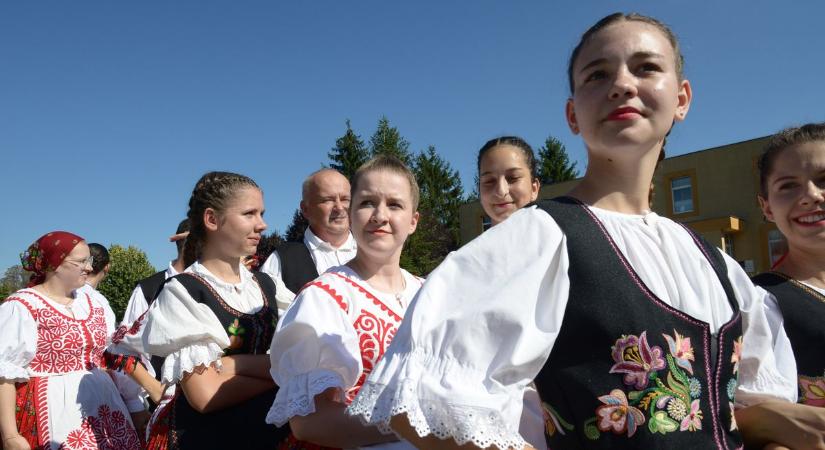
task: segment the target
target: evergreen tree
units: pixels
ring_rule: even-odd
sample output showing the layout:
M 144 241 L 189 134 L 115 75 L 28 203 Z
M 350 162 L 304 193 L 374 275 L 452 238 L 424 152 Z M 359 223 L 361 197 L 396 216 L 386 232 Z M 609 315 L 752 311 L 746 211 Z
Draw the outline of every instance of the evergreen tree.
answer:
M 278 232 L 277 230 L 274 230 L 267 235 L 262 235 L 261 239 L 257 247 L 255 256 L 256 260 L 256 268 L 260 267 L 277 247 L 285 241 Z
M 337 139 L 335 145 L 327 155 L 331 162 L 329 167 L 337 170 L 350 180 L 358 168 L 370 158 L 369 153 L 360 137 L 352 130 L 350 120 L 346 119 L 346 125 L 347 129 L 344 135 Z
M 25 288 L 32 274 L 24 270 L 22 266 L 18 264 L 7 268 L 0 282 L 0 302 L 1 302 L 17 290 Z
M 306 228 L 310 225 L 301 212 L 299 207 L 295 212 L 291 223 L 284 234 L 284 240 L 291 242 L 303 242 L 304 235 Z
M 574 179 L 578 177 L 578 172 L 576 168 L 576 162 L 571 163 L 565 149 L 564 143 L 551 136 L 546 139 L 544 146 L 539 149 L 538 155 L 538 176 L 542 185 L 547 185 Z
M 450 164 L 437 154 L 435 147 L 430 146 L 427 151 L 419 153 L 414 159 L 413 170 L 420 188 L 419 220 L 416 232 L 409 237 L 401 256 L 401 264 L 409 271 L 418 275 L 425 276 L 441 263 L 448 253 L 458 248 L 459 232 L 459 207 L 463 199 L 463 190 L 458 172 L 451 169 Z
M 386 116 L 382 116 L 379 120 L 377 129 L 370 139 L 370 156 L 374 157 L 381 154 L 389 154 L 397 157 L 403 162 L 409 166 L 412 161 L 412 156 L 409 150 L 409 142 L 404 139 L 400 134 L 397 128 L 390 126 L 389 121 Z

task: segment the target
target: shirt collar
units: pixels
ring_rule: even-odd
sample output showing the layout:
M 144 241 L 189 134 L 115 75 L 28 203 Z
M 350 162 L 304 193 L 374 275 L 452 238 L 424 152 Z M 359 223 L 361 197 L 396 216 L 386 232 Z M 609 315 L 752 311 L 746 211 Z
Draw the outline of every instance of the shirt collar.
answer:
M 172 260 L 174 261 L 170 261 L 166 270 L 166 278 L 169 278 L 178 274 L 179 272 L 174 268 L 173 263 L 177 260 Z
M 244 266 L 240 263 L 240 283 L 235 284 L 226 282 L 220 279 L 210 272 L 207 268 L 197 261 L 186 269 L 186 272 L 194 273 L 200 276 L 214 286 L 227 291 L 241 291 L 243 286 L 247 283 L 253 280 L 252 273 Z
M 346 241 L 339 247 L 337 249 L 327 242 L 323 240 L 313 233 L 311 229 L 307 226 L 304 236 L 304 242 L 307 247 L 311 249 L 317 249 L 325 251 L 342 251 L 346 252 L 351 251 L 355 251 L 357 246 L 351 232 L 349 232 Z

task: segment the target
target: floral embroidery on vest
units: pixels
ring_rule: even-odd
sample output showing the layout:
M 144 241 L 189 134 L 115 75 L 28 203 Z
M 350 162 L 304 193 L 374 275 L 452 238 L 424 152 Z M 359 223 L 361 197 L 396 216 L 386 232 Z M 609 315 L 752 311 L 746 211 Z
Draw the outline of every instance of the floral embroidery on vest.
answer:
M 729 430 L 730 432 L 738 429 L 736 422 L 734 411 L 734 397 L 737 385 L 738 385 L 738 374 L 739 364 L 741 357 L 743 337 L 739 336 L 733 343 L 734 348 L 731 357 L 731 362 L 733 365 L 733 375 L 726 387 L 726 391 L 729 403 L 730 419 L 731 424 Z
M 545 432 L 547 436 L 554 436 L 557 431 L 561 435 L 566 435 L 565 431 L 574 431 L 574 426 L 563 419 L 557 411 L 549 404 L 545 402 L 542 402 L 543 415 L 545 426 Z
M 597 398 L 603 403 L 596 410 L 596 416 L 584 422 L 584 433 L 590 439 L 599 439 L 600 433 L 610 431 L 618 435 L 626 434 L 629 438 L 634 435 L 638 427 L 647 422 L 650 432 L 664 434 L 676 431 L 701 431 L 703 415 L 699 398 L 702 392 L 702 384 L 693 374 L 694 351 L 689 338 L 674 330 L 673 336 L 662 334 L 668 346 L 668 354 L 664 353 L 661 347 L 649 344 L 646 330 L 639 335 L 624 335 L 616 341 L 611 350 L 614 363 L 609 373 L 623 374 L 623 383 L 631 389 L 627 394 L 619 388 Z
M 798 382 L 800 391 L 799 402 L 800 403 L 813 406 L 825 407 L 825 374 L 821 377 L 810 377 L 803 375 L 798 375 Z

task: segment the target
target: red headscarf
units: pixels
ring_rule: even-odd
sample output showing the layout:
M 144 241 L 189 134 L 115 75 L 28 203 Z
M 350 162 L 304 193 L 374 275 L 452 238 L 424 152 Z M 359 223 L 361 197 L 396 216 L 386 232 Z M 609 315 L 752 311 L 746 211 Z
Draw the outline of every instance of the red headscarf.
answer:
M 27 286 L 30 287 L 40 284 L 44 281 L 46 272 L 55 270 L 61 264 L 65 258 L 83 238 L 72 233 L 64 231 L 54 231 L 44 235 L 28 247 L 26 251 L 20 255 L 22 266 L 24 270 L 29 271 L 33 273 Z

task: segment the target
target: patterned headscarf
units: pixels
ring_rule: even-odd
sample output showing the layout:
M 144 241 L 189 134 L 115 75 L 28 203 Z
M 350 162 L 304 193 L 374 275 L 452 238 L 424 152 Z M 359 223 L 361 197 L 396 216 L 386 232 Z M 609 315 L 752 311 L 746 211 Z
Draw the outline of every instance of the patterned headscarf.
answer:
M 40 284 L 44 281 L 46 272 L 53 271 L 62 263 L 65 258 L 83 238 L 72 233 L 64 231 L 54 231 L 44 235 L 28 247 L 26 251 L 20 255 L 21 262 L 23 269 L 33 273 L 27 286 L 30 287 Z

